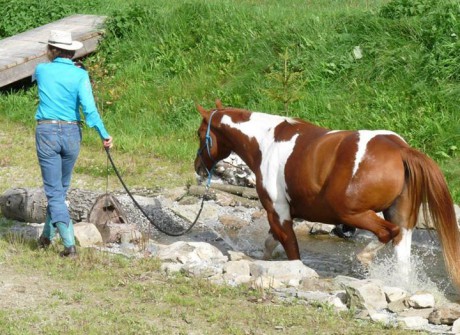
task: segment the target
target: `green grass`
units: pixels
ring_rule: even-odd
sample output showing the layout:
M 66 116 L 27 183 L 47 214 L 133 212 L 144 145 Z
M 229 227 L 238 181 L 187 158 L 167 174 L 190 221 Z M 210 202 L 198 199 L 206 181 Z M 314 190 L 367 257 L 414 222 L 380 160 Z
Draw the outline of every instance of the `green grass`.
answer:
M 57 12 L 62 16 L 78 12 L 107 15 L 106 36 L 98 51 L 84 60 L 92 78 L 99 109 L 118 149 L 129 154 L 150 155 L 171 161 L 190 169 L 197 147 L 195 135 L 200 119 L 195 107 L 196 102 L 210 108 L 219 97 L 225 105 L 300 117 L 323 126 L 335 129 L 388 129 L 398 132 L 412 145 L 437 160 L 445 172 L 456 201 L 460 202 L 458 186 L 459 171 L 449 167 L 458 160 L 460 133 L 459 93 L 460 5 L 455 0 L 329 1 L 310 0 L 270 1 L 191 0 L 187 1 L 83 1 L 77 2 L 49 0 L 41 2 L 26 13 L 22 9 L 36 2 L 29 0 L 14 1 L 2 0 L 4 15 L 12 19 L 3 22 L 0 34 L 12 34 L 56 19 Z M 35 87 L 0 94 L 0 118 L 32 128 L 34 110 L 37 103 Z M 85 145 L 94 146 L 99 142 L 94 133 L 85 134 Z M 358 45 L 362 51 L 362 58 L 356 59 L 352 52 Z M 98 170 L 89 169 L 81 172 L 99 174 Z M 290 76 L 288 81 L 281 80 L 285 74 Z M 61 10 L 45 10 L 55 6 Z

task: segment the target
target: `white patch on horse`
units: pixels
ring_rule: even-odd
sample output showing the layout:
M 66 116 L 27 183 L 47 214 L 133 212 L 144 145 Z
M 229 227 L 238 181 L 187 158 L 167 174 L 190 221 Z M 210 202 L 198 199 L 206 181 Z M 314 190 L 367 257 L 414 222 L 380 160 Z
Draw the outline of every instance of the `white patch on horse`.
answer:
M 412 238 L 412 234 L 413 230 L 409 230 L 405 228 L 401 228 L 400 234 L 402 235 L 400 242 L 394 246 L 394 250 L 399 264 L 398 268 L 406 279 L 409 277 L 410 267 L 411 246 Z
M 291 220 L 289 205 L 290 198 L 286 192 L 285 171 L 285 167 L 287 160 L 293 151 L 298 134 L 294 135 L 289 141 L 275 141 L 274 135 L 274 131 L 277 126 L 285 121 L 292 124 L 298 122 L 294 119 L 273 115 L 253 112 L 248 121 L 235 124 L 227 114 L 222 117 L 221 123 L 237 129 L 250 138 L 254 138 L 258 143 L 262 159 L 260 169 L 262 177 L 263 186 L 272 200 L 275 209 L 279 217 L 281 223 L 285 220 Z
M 391 131 L 385 130 L 359 130 L 358 133 L 358 148 L 356 153 L 354 165 L 352 174 L 352 178 L 358 172 L 359 166 L 364 159 L 366 152 L 367 147 L 370 141 L 375 137 L 381 135 L 393 135 L 398 137 L 404 141 L 404 139 L 399 135 Z

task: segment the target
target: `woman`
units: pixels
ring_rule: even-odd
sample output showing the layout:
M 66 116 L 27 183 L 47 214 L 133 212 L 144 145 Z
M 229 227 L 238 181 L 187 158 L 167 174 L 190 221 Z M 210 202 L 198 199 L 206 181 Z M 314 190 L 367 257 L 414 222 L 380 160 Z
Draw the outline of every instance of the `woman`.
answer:
M 80 42 L 72 41 L 71 32 L 52 30 L 48 42 L 48 57 L 51 62 L 37 65 L 34 75 L 38 85 L 39 104 L 35 117 L 37 121 L 36 134 L 36 149 L 44 186 L 45 193 L 48 201 L 46 222 L 43 232 L 39 239 L 39 246 L 44 247 L 49 247 L 57 229 L 64 244 L 64 250 L 59 255 L 74 257 L 76 252 L 73 226 L 66 203 L 66 196 L 70 183 L 72 171 L 80 150 L 80 145 L 82 137 L 80 125 L 80 106 L 84 115 L 86 124 L 96 129 L 103 142 L 105 148 L 112 148 L 112 138 L 106 130 L 97 110 L 93 95 L 88 73 L 82 68 L 75 65 L 72 60 L 76 51 L 84 45 Z

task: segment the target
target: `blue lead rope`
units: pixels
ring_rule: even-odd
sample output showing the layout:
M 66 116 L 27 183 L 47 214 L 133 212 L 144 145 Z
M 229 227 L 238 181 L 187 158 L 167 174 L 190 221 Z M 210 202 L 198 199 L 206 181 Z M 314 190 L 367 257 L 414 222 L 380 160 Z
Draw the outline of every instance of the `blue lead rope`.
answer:
M 215 167 L 217 163 L 212 159 L 210 150 L 212 146 L 212 139 L 210 135 L 210 131 L 212 119 L 217 110 L 214 110 L 211 114 L 210 119 L 209 117 L 208 125 L 205 137 L 205 144 L 206 148 L 209 158 L 213 161 L 213 165 L 209 171 L 203 163 L 203 165 L 205 168 L 208 175 L 206 186 L 206 189 L 209 189 L 211 182 L 212 177 Z M 203 147 L 198 150 L 197 155 L 201 156 L 204 147 Z

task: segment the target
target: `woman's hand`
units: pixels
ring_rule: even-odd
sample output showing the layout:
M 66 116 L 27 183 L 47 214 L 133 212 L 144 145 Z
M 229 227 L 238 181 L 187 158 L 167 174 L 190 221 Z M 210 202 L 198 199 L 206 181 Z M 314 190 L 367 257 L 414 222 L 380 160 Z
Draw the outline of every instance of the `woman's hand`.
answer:
M 108 149 L 112 148 L 113 144 L 113 140 L 111 136 L 109 136 L 109 138 L 103 140 L 103 144 L 104 148 L 108 148 Z

